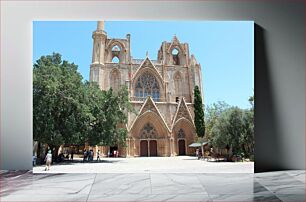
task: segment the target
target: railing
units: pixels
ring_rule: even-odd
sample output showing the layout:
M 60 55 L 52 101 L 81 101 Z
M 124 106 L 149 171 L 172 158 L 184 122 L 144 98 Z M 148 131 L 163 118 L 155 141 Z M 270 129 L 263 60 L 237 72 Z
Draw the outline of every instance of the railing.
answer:
M 138 101 L 143 102 L 148 98 L 146 97 L 130 97 L 130 101 Z M 165 102 L 166 100 L 167 99 L 161 98 L 151 98 L 156 102 Z
M 135 64 L 140 64 L 145 60 L 143 59 L 132 59 L 132 63 Z
M 145 60 L 143 59 L 132 59 L 132 63 L 135 64 L 140 64 Z M 156 60 L 151 60 L 151 61 L 154 65 L 161 64 L 161 63 Z

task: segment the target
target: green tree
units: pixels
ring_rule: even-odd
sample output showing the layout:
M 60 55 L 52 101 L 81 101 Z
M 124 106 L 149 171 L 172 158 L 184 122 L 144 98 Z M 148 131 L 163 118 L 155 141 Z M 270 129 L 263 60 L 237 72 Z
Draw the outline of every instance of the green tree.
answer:
M 245 157 L 249 157 L 253 155 L 254 149 L 254 114 L 252 109 L 241 109 L 237 107 L 221 108 L 216 108 L 220 110 L 218 112 L 215 107 L 207 109 L 211 112 L 209 118 L 212 120 L 208 120 L 208 126 L 212 128 L 209 129 L 209 138 L 213 146 L 219 149 L 223 149 L 227 148 L 231 149 L 234 155 L 242 155 Z
M 213 127 L 216 123 L 218 119 L 224 111 L 230 107 L 227 103 L 219 101 L 219 102 L 213 104 L 206 107 L 205 110 L 205 133 L 206 137 L 208 140 L 211 139 L 212 129 Z
M 86 142 L 92 145 L 124 145 L 127 135 L 126 122 L 127 124 L 127 113 L 133 110 L 128 98 L 128 93 L 127 89 L 124 85 L 119 91 L 115 92 L 111 89 L 107 91 L 100 90 L 98 84 L 94 82 L 83 82 L 82 77 L 77 70 L 77 65 L 61 60 L 61 55 L 57 53 L 53 53 L 53 55 L 43 56 L 34 64 L 33 71 L 33 139 L 42 143 L 47 144 L 53 152 L 54 157 L 56 158 L 60 145 L 65 144 L 85 144 Z
M 250 157 L 252 160 L 254 157 L 255 137 L 253 136 L 255 135 L 254 128 L 254 103 L 255 99 L 254 95 L 252 96 L 250 96 L 249 101 L 251 108 L 244 111 L 243 120 L 243 132 L 240 139 L 240 143 L 242 146 L 243 150 L 247 157 Z
M 205 135 L 205 128 L 204 115 L 203 104 L 201 94 L 198 86 L 195 86 L 194 91 L 194 115 L 195 115 L 194 119 L 196 131 L 198 137 L 204 137 Z
M 84 120 L 88 119 L 87 114 L 88 109 L 85 104 L 79 102 L 82 95 L 82 77 L 77 70 L 77 65 L 61 59 L 61 55 L 57 53 L 53 53 L 53 55 L 43 56 L 34 64 L 33 71 L 33 140 L 48 144 L 53 153 L 56 158 L 59 145 L 67 143 L 80 143 L 82 135 L 84 131 Z
M 242 118 L 243 120 L 243 130 L 241 134 L 239 142 L 240 142 L 241 148 L 246 157 L 252 157 L 254 154 L 254 148 L 255 144 L 254 137 L 254 112 L 251 110 L 245 110 Z
M 234 154 L 238 154 L 240 152 L 239 148 L 240 148 L 239 142 L 243 124 L 242 121 L 242 117 L 243 111 L 237 107 L 232 107 L 223 111 L 222 113 L 212 128 L 211 140 L 213 145 L 218 148 L 221 149 L 225 149 L 226 147 L 231 148 Z
M 132 111 L 132 106 L 128 99 L 128 91 L 125 85 L 119 91 L 115 92 L 111 89 L 107 91 L 95 91 L 96 95 L 92 104 L 91 111 L 94 117 L 95 117 L 91 124 L 92 128 L 88 136 L 88 143 L 92 145 L 107 145 L 111 146 L 116 145 L 125 145 L 127 134 L 126 123 L 127 125 L 127 113 Z

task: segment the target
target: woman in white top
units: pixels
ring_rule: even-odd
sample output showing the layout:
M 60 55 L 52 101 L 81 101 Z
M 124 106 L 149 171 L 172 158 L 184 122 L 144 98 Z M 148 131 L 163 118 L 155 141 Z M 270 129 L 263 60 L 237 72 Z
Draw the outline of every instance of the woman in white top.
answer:
M 52 161 L 52 157 L 51 150 L 49 150 L 48 153 L 45 158 L 46 164 L 46 166 L 45 171 L 50 169 L 50 166 Z

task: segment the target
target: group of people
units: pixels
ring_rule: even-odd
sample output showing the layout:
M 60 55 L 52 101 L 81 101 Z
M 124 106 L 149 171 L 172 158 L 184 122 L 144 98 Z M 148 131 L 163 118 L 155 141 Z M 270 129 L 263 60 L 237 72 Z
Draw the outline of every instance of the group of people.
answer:
M 72 151 L 71 150 L 70 157 L 69 159 L 69 153 L 66 154 L 66 155 L 62 153 L 59 154 L 58 162 L 61 162 L 65 160 L 69 160 L 73 161 L 74 152 Z
M 112 152 L 108 151 L 108 157 L 119 157 L 119 151 L 117 150 L 113 150 Z
M 90 150 L 86 150 L 85 148 L 83 156 L 83 162 L 88 161 L 93 161 L 94 157 L 94 153 L 92 149 Z M 97 155 L 97 161 L 100 161 L 100 150 L 98 150 Z

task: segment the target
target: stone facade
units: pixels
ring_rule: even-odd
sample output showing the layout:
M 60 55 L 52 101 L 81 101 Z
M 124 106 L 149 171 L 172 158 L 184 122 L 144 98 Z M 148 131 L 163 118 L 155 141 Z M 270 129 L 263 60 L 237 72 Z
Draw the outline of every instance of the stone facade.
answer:
M 127 147 L 111 148 L 103 147 L 95 148 L 100 150 L 106 156 L 108 151 L 114 149 L 119 149 L 120 156 L 132 157 L 141 156 L 170 156 L 190 154 L 194 151 L 187 146 L 194 142 L 196 135 L 193 120 L 193 90 L 195 85 L 198 85 L 202 93 L 201 66 L 197 62 L 194 56 L 189 54 L 189 47 L 188 43 L 181 43 L 175 35 L 171 42 L 163 41 L 157 55 L 157 60 L 153 60 L 149 58 L 148 53 L 145 59 L 134 59 L 131 54 L 131 38 L 128 33 L 124 39 L 109 38 L 104 30 L 104 22 L 99 20 L 97 28 L 93 33 L 93 44 L 92 63 L 90 66 L 90 81 L 96 81 L 102 90 L 107 90 L 111 87 L 116 90 L 123 85 L 128 86 L 130 101 L 138 113 L 129 113 L 127 126 L 128 132 Z

